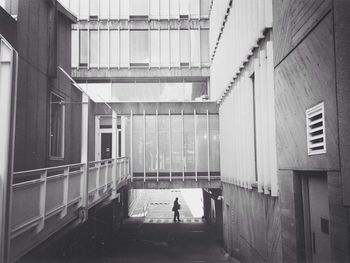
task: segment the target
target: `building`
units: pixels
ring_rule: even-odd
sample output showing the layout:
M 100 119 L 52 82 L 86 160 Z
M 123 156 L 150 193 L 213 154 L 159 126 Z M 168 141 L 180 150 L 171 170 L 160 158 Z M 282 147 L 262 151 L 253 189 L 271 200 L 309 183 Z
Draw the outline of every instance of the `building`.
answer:
M 210 15 L 211 97 L 220 102 L 220 148 L 223 194 L 224 243 L 227 250 L 244 262 L 348 262 L 349 256 L 348 211 L 347 207 L 348 193 L 347 177 L 348 171 L 347 159 L 349 155 L 346 128 L 349 122 L 348 108 L 349 98 L 344 86 L 348 79 L 344 73 L 350 61 L 343 48 L 349 44 L 349 29 L 345 25 L 350 19 L 344 14 L 350 6 L 344 2 L 330 1 L 214 1 L 211 5 Z

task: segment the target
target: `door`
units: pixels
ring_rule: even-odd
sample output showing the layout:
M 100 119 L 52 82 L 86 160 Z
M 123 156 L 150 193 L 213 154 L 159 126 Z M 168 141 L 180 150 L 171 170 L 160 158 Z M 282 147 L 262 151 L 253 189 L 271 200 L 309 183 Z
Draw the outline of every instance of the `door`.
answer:
M 319 175 L 312 175 L 307 177 L 307 191 L 303 192 L 308 195 L 308 210 L 305 217 L 307 221 L 305 229 L 306 231 L 306 244 L 310 244 L 309 249 L 309 253 L 312 262 L 316 263 L 326 263 L 331 262 L 330 230 L 329 221 L 329 207 L 328 194 L 327 177 Z
M 101 160 L 107 159 L 111 159 L 112 157 L 112 133 L 101 133 Z

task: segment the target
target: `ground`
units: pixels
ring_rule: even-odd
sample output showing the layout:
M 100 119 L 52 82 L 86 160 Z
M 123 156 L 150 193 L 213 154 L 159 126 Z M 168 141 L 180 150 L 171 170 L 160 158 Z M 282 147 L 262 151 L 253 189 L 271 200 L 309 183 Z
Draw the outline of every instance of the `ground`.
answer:
M 134 216 L 125 221 L 118 233 L 105 239 L 99 239 L 98 241 L 86 240 L 83 252 L 80 248 L 79 251 L 65 251 L 58 256 L 50 253 L 43 253 L 39 255 L 28 257 L 22 260 L 22 262 L 34 262 L 57 263 L 61 262 L 72 263 L 70 262 L 87 263 L 93 262 L 100 263 L 112 263 L 116 262 L 127 263 L 198 263 L 205 262 L 210 263 L 229 262 L 233 262 L 233 259 L 228 258 L 215 235 L 210 231 L 210 226 L 200 217 L 193 216 L 198 215 L 194 205 L 186 201 L 189 193 L 174 190 L 165 192 L 161 191 L 143 195 L 144 200 L 148 200 L 147 203 L 146 215 L 139 217 Z M 180 210 L 182 222 L 173 224 L 171 208 L 174 197 L 178 197 L 181 205 L 181 210 Z M 134 209 L 134 215 L 142 211 L 144 206 L 143 202 L 139 202 Z M 192 200 L 197 198 L 193 196 Z

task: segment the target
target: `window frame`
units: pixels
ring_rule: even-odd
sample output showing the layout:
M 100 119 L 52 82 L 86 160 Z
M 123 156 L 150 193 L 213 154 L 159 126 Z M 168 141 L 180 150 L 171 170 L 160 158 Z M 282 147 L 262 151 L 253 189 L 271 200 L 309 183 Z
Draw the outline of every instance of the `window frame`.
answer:
M 49 106 L 49 123 L 50 127 L 49 132 L 49 156 L 50 160 L 63 160 L 65 155 L 65 116 L 66 110 L 64 102 L 65 102 L 64 98 L 56 93 L 57 92 L 50 91 Z M 62 143 L 60 151 L 61 152 L 60 156 L 53 156 L 52 153 L 52 96 L 56 96 L 57 97 L 63 102 L 62 109 L 62 116 L 63 114 L 62 121 Z

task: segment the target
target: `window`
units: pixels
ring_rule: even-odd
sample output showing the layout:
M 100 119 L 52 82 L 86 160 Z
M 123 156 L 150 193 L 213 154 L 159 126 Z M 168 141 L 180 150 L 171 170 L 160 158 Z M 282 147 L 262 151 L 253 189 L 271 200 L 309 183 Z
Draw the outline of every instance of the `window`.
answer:
M 51 93 L 50 98 L 50 158 L 64 158 L 64 134 L 65 126 L 64 128 L 65 116 L 65 111 L 64 100 L 60 97 L 53 93 Z
M 201 55 L 201 60 L 202 64 L 207 64 L 210 62 L 209 55 L 209 30 L 201 30 L 201 40 L 200 38 L 201 44 L 201 49 L 200 47 Z
M 88 1 L 84 0 L 80 0 L 80 19 L 83 20 L 88 20 L 89 16 L 89 5 Z
M 171 45 L 170 49 L 171 55 L 170 53 L 171 59 L 171 66 L 173 67 L 177 67 L 180 65 L 179 50 L 179 41 L 180 43 L 179 36 L 179 30 L 170 30 L 170 45 Z
M 79 32 L 79 41 L 80 45 L 79 60 L 79 65 L 82 67 L 87 67 L 88 63 L 88 31 L 86 30 L 82 30 L 80 31 Z
M 311 108 L 306 111 L 307 135 L 308 155 L 313 155 L 326 153 L 326 147 L 325 128 L 324 107 L 324 103 L 321 103 Z
M 107 67 L 109 62 L 108 53 L 109 55 L 109 34 L 108 30 L 100 30 L 100 45 L 99 43 L 100 51 L 100 67 Z
M 180 30 L 180 58 L 181 66 L 188 66 L 189 64 L 189 30 Z
M 123 67 L 129 67 L 129 31 L 127 30 L 120 30 L 120 66 Z
M 201 17 L 209 17 L 209 0 L 201 0 L 200 3 L 200 9 Z
M 169 67 L 170 65 L 170 49 L 169 34 L 169 30 L 160 30 L 160 45 L 161 55 L 160 59 L 161 67 Z
M 97 20 L 99 15 L 99 5 L 98 0 L 90 0 L 90 20 Z
M 200 66 L 200 49 L 197 47 L 200 47 L 200 30 L 196 29 L 192 30 L 190 30 L 191 36 L 191 42 L 190 40 L 191 48 L 191 66 Z
M 120 58 L 119 52 L 120 46 L 119 35 L 119 31 L 117 30 L 110 30 L 110 62 L 112 67 L 116 67 L 119 66 L 119 56 Z
M 131 36 L 131 48 L 130 52 L 131 56 L 131 61 L 130 65 L 133 66 L 148 66 L 149 64 L 149 54 L 148 56 L 149 49 L 148 41 L 149 43 L 149 36 L 148 31 L 144 30 L 139 30 L 135 31 L 130 31 Z
M 150 63 L 151 67 L 158 67 L 160 64 L 160 34 L 159 30 L 151 30 L 150 32 L 151 44 L 151 48 L 150 46 L 151 51 L 150 58 Z
M 90 44 L 89 48 L 90 48 L 89 52 L 90 56 L 90 66 L 92 67 L 96 67 L 98 63 L 98 31 L 96 30 L 90 30 Z
M 100 9 L 99 14 L 99 18 L 102 19 L 108 19 L 109 17 L 109 12 L 110 14 L 109 8 L 110 10 L 110 5 L 109 0 L 100 0 L 99 9 Z M 117 2 L 115 1 L 110 1 L 113 2 Z M 112 9 L 111 12 L 112 14 Z M 112 3 L 111 4 L 112 6 Z
M 148 4 L 149 0 L 131 0 L 130 3 L 130 18 L 135 18 L 139 17 L 146 18 L 148 17 Z

